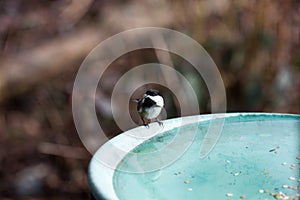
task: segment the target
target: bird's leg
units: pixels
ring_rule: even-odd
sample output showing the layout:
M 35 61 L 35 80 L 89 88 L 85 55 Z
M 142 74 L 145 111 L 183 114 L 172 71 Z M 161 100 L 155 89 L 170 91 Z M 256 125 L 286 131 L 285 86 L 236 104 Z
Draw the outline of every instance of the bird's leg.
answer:
M 159 126 L 163 126 L 163 122 L 162 122 L 157 118 L 155 118 L 156 122 L 158 122 Z
M 149 126 L 145 121 L 143 117 L 141 115 L 141 120 L 143 121 L 143 125 L 148 128 L 149 128 Z

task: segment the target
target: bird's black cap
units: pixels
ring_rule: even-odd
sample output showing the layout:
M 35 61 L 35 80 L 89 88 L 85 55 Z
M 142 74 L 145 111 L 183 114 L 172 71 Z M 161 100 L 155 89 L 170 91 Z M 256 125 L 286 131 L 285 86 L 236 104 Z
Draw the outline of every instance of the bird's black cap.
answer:
M 159 95 L 159 91 L 158 91 L 154 89 L 150 89 L 146 91 L 146 94 L 151 96 L 155 96 Z

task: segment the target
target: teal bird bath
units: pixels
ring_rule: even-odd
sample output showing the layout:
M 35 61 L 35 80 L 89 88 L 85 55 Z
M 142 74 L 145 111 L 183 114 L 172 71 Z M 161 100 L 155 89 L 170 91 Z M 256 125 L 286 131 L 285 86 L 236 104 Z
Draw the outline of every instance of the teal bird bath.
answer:
M 130 130 L 114 138 L 102 146 L 92 158 L 89 169 L 89 185 L 95 199 L 119 199 L 124 200 L 147 199 L 169 199 L 174 200 L 189 199 L 194 200 L 235 199 L 299 199 L 300 187 L 299 167 L 300 151 L 299 147 L 300 125 L 300 115 L 261 113 L 228 113 L 226 114 L 215 114 L 194 116 L 165 120 L 164 127 L 159 127 L 156 123 L 150 124 L 150 128 L 140 127 Z

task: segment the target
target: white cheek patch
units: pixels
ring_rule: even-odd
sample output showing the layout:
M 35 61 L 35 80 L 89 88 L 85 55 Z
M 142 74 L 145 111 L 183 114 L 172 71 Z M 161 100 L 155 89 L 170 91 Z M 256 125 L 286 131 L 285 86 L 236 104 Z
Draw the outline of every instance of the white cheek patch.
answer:
M 162 97 L 158 95 L 156 96 L 149 96 L 148 94 L 147 98 L 148 97 L 152 100 L 156 102 L 157 106 L 162 107 L 164 106 L 164 101 Z

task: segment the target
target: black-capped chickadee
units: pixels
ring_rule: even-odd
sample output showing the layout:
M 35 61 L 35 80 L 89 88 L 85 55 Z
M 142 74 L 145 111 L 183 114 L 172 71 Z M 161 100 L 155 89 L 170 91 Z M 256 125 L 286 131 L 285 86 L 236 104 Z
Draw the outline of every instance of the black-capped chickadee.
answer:
M 140 116 L 142 121 L 143 121 L 143 125 L 148 127 L 149 126 L 148 123 L 145 122 L 145 118 L 147 120 L 155 119 L 157 123 L 158 122 L 161 127 L 163 124 L 162 122 L 157 119 L 159 118 L 157 118 L 160 113 L 161 112 L 164 105 L 164 101 L 163 97 L 158 93 L 160 92 L 154 89 L 150 89 L 146 91 L 146 92 L 143 96 L 143 98 L 134 100 L 136 103 L 137 101 L 137 110 Z

